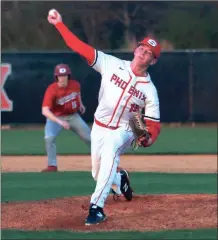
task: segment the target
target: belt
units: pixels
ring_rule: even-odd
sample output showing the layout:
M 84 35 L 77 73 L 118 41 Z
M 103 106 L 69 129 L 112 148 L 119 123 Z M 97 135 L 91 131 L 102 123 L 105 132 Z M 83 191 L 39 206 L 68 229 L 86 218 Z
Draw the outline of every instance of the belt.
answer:
M 95 123 L 99 126 L 113 130 L 115 130 L 119 128 L 120 127 L 116 127 L 108 126 L 105 124 L 100 122 L 96 119 L 94 119 Z

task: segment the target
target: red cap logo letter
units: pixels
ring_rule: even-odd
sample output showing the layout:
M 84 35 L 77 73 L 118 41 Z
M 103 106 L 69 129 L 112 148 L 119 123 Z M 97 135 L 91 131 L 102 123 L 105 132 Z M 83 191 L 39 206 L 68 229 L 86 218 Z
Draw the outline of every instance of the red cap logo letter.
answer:
M 8 77 L 11 73 L 11 64 L 1 64 L 1 111 L 13 111 L 13 103 L 8 97 L 3 87 Z

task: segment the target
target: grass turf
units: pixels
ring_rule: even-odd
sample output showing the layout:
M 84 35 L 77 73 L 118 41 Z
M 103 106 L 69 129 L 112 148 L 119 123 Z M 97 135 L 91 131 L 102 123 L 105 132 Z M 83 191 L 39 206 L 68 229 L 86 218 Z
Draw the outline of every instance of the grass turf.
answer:
M 217 131 L 216 127 L 195 127 L 197 128 L 185 127 L 174 128 L 170 127 L 163 127 L 160 136 L 155 144 L 148 148 L 141 148 L 136 151 L 130 150 L 126 153 L 133 154 L 201 154 L 217 154 Z M 2 148 L 2 155 L 45 155 L 44 136 L 44 130 L 28 130 L 17 129 L 13 130 L 1 130 Z M 62 131 L 57 139 L 57 150 L 58 154 L 89 154 L 90 152 L 89 147 L 75 134 L 69 131 Z M 12 145 L 12 138 L 14 143 Z
M 217 239 L 217 229 L 201 229 L 193 230 L 186 229 L 188 230 L 175 230 L 171 231 L 171 230 L 155 232 L 97 232 L 99 233 L 94 232 L 84 233 L 65 231 L 40 231 L 36 232 L 32 231 L 10 230 L 2 230 L 2 239 L 60 239 Z
M 56 173 L 2 173 L 2 202 L 11 201 L 40 200 L 59 197 L 67 197 L 74 196 L 89 195 L 94 191 L 95 183 L 91 176 L 91 172 L 58 172 Z M 216 174 L 188 174 L 166 173 L 131 173 L 132 186 L 136 194 L 147 194 L 178 193 L 182 194 L 197 193 L 217 194 L 217 183 Z

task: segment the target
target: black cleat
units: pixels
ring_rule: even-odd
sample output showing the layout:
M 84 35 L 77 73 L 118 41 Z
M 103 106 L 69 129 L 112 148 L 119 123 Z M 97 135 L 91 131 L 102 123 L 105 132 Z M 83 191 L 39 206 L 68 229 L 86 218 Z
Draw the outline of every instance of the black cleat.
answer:
M 96 205 L 92 204 L 90 207 L 89 212 L 89 214 L 85 222 L 85 225 L 96 225 L 104 221 L 105 221 L 106 217 L 106 216 L 103 211 L 103 208 L 101 208 Z
M 127 171 L 123 169 L 120 170 L 121 178 L 121 184 L 120 189 L 122 193 L 126 199 L 126 200 L 131 201 L 133 196 L 133 191 L 131 187 L 130 186 L 130 182 L 129 175 Z

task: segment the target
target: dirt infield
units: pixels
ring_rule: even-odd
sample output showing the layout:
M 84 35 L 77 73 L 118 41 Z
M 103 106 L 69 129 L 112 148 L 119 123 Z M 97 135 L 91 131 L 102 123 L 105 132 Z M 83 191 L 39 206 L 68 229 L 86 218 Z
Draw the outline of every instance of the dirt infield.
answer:
M 209 228 L 216 228 L 217 224 L 217 195 L 211 194 L 190 194 L 188 195 L 168 194 L 162 195 L 135 195 L 131 202 L 127 202 L 122 196 L 115 202 L 111 195 L 107 200 L 105 206 L 105 212 L 108 218 L 104 223 L 96 226 L 85 226 L 84 221 L 88 211 L 90 197 L 76 197 L 38 201 L 26 202 L 2 203 L 2 229 L 42 230 L 49 230 L 66 229 L 76 231 L 111 231 L 115 230 L 136 231 L 156 231 L 164 229 L 186 229 Z M 217 173 L 217 155 L 155 156 L 129 156 L 125 155 L 121 157 L 121 166 L 131 171 L 156 172 L 201 173 Z M 38 172 L 46 166 L 47 160 L 45 156 L 2 156 L 2 172 Z M 89 156 L 58 156 L 58 166 L 60 171 L 91 171 L 91 161 Z M 45 175 L 50 173 L 41 173 Z
M 136 196 L 130 203 L 121 198 L 115 203 L 110 195 L 105 205 L 105 212 L 108 218 L 104 223 L 96 226 L 85 226 L 84 223 L 88 211 L 89 197 L 78 197 L 59 199 L 55 199 L 47 201 L 25 202 L 2 204 L 2 229 L 13 228 L 27 230 L 47 230 L 66 229 L 76 231 L 110 231 L 114 230 L 137 231 L 155 231 L 165 229 L 186 229 L 209 228 L 216 228 L 217 224 L 217 216 L 216 212 L 217 206 L 217 200 L 216 195 L 196 195 L 152 195 Z
M 122 155 L 120 165 L 130 171 L 147 172 L 161 172 L 202 173 L 213 173 L 217 172 L 217 155 L 181 155 L 163 156 L 135 155 Z M 42 170 L 47 164 L 47 160 L 46 156 L 2 156 L 2 172 L 38 172 Z M 91 171 L 91 161 L 90 156 L 82 155 L 77 156 L 58 156 L 58 167 L 60 171 Z

